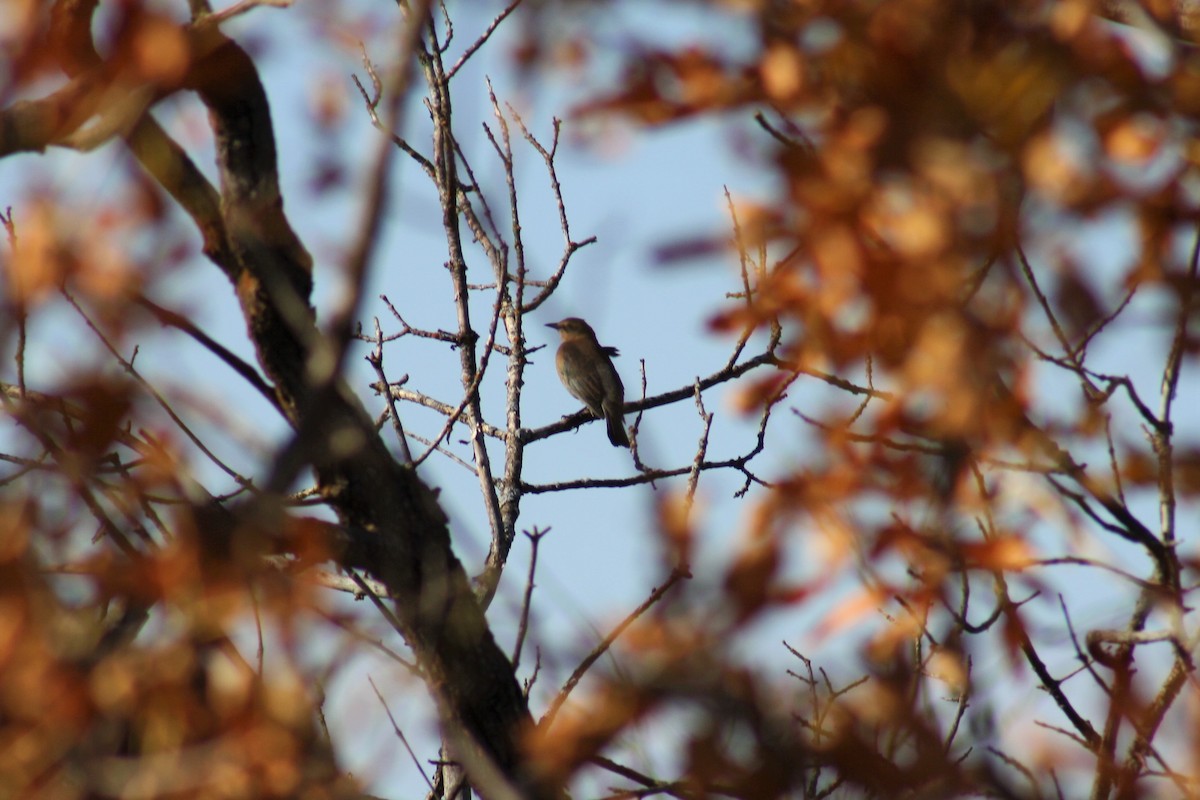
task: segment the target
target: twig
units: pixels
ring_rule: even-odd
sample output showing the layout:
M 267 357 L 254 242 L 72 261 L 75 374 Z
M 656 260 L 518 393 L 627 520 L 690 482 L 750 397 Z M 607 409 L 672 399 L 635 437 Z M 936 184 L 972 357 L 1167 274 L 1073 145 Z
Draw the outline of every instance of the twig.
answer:
M 446 73 L 446 81 L 452 79 L 459 70 L 488 40 L 497 28 L 520 4 L 523 0 L 512 0 L 509 4 L 495 17 L 478 39 L 469 46 L 450 69 Z
M 192 338 L 215 355 L 258 391 L 277 411 L 283 412 L 274 391 L 252 366 L 210 337 L 184 316 L 158 305 L 140 293 L 135 298 L 137 302 L 153 314 L 162 325 L 176 328 Z
M 698 381 L 695 385 L 695 404 L 703 426 L 695 457 L 688 477 L 686 495 L 686 501 L 689 512 L 693 505 L 703 462 L 707 451 L 710 431 L 714 415 L 707 412 L 704 406 L 701 390 Z
M 433 785 L 429 777 L 424 771 L 420 761 L 413 750 L 407 738 L 396 721 L 387 703 L 372 677 L 368 676 L 368 681 L 385 712 L 393 728 L 394 732 L 400 740 L 429 788 L 433 792 Z
M 223 10 L 202 16 L 196 20 L 195 27 L 200 28 L 219 25 L 235 17 L 246 13 L 258 7 L 289 8 L 294 0 L 241 0 L 232 6 Z
M 394 396 L 390 391 L 385 393 L 389 413 L 401 452 L 401 459 L 403 464 L 412 465 L 413 461 L 403 426 L 397 410 Z M 387 379 L 383 366 L 383 337 L 378 317 L 374 317 L 376 347 L 365 357 L 375 370 L 381 384 L 388 386 L 393 385 Z
M 530 562 L 526 587 L 523 599 L 517 637 L 515 644 L 512 658 L 513 672 L 516 673 L 519 666 L 522 650 L 528 627 L 537 563 L 540 541 L 551 529 L 540 530 L 535 527 L 531 532 L 525 533 L 531 544 L 531 551 Z
M 15 303 L 16 307 L 15 312 L 17 327 L 17 345 L 15 355 L 18 395 L 24 401 L 26 394 L 25 365 L 25 356 L 27 345 L 27 311 L 26 304 L 29 298 L 23 296 L 18 292 L 15 297 L 10 297 Z M 0 220 L 5 230 L 10 251 L 10 256 L 14 256 L 17 246 L 17 234 L 11 206 L 7 206 L 5 212 L 0 215 Z
M 539 728 L 549 729 L 563 703 L 590 667 L 603 655 L 628 627 L 656 603 L 678 582 L 689 575 L 685 569 L 675 568 L 664 583 L 652 591 L 649 597 L 610 632 L 583 660 L 575 669 L 538 723 Z
M 251 489 L 254 485 L 252 480 L 243 476 L 215 455 L 179 416 L 167 401 L 134 366 L 132 362 L 120 354 L 116 347 L 66 288 L 61 286 L 60 292 L 100 340 L 112 356 L 130 376 L 145 389 L 175 424 L 201 452 L 215 465 L 243 487 Z

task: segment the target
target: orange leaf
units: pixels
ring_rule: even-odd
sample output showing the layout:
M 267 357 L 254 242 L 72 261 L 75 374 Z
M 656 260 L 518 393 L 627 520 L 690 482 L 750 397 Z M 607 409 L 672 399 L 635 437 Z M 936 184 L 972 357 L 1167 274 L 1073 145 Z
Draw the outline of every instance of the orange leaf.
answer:
M 967 566 L 992 570 L 1023 570 L 1035 563 L 1035 558 L 1031 545 L 1024 539 L 1014 535 L 1003 535 L 984 542 L 972 543 L 965 543 L 960 547 Z
M 887 598 L 887 593 L 881 589 L 868 587 L 851 596 L 842 602 L 818 625 L 814 634 L 817 639 L 823 639 L 836 632 L 859 622 L 866 614 L 874 612 Z

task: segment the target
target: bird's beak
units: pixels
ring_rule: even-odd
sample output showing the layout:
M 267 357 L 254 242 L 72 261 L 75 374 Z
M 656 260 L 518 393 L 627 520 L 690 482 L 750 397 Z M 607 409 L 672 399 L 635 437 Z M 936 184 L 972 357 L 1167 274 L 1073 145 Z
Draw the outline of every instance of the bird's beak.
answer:
M 547 323 L 546 326 L 557 330 L 559 328 L 560 324 L 561 323 L 555 322 L 551 323 Z

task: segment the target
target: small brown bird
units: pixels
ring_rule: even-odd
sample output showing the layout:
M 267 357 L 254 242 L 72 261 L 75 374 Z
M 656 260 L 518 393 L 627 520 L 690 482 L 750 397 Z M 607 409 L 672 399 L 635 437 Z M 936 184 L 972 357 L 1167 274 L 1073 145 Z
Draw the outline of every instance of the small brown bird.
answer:
M 583 402 L 594 417 L 606 419 L 608 438 L 614 446 L 629 447 L 630 445 L 623 423 L 624 389 L 622 382 L 610 358 L 619 355 L 617 348 L 600 345 L 592 328 L 583 319 L 571 317 L 546 325 L 560 332 L 562 340 L 556 355 L 557 371 L 564 386 L 572 396 Z

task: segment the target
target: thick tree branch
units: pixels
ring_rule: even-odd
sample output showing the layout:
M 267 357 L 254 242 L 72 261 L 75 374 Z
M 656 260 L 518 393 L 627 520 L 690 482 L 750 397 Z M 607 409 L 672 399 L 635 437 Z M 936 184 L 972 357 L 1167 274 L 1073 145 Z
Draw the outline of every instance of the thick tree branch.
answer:
M 339 380 L 331 391 L 314 393 L 314 376 L 329 375 L 329 366 L 312 363 L 321 340 L 311 307 L 312 261 L 285 216 L 278 184 L 274 133 L 267 98 L 249 55 L 212 25 L 190 29 L 197 55 L 183 83 L 207 105 L 216 137 L 221 204 L 214 209 L 212 193 L 162 133 L 149 126 L 131 133 L 131 146 L 191 215 L 205 235 L 207 252 L 234 284 L 261 367 L 273 383 L 280 406 L 298 433 L 271 481 L 274 489 L 283 489 L 304 463 L 314 464 L 322 493 L 351 537 L 342 555 L 347 566 L 362 568 L 382 583 L 395 602 L 395 614 L 448 724 L 460 727 L 475 759 L 501 772 L 503 780 L 537 795 L 549 793 L 534 787 L 522 770 L 517 740 L 532 721 L 509 662 L 492 637 L 460 564 L 451 551 L 446 519 L 432 491 L 391 457 L 366 413 Z M 63 3 L 57 21 L 65 32 L 87 30 L 93 4 Z

